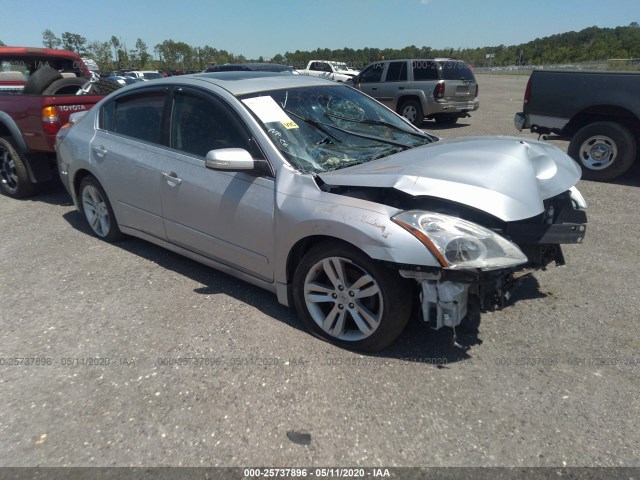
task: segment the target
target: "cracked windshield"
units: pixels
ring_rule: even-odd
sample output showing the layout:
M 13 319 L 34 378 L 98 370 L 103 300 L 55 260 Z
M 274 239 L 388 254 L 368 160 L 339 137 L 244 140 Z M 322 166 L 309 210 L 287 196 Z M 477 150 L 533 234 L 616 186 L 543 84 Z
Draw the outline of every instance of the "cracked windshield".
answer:
M 304 173 L 319 173 L 364 163 L 422 145 L 433 142 L 436 138 L 413 128 L 375 101 L 346 86 L 329 86 L 325 87 L 296 88 L 263 92 L 260 97 L 246 96 L 242 100 L 258 118 L 271 139 L 291 164 Z

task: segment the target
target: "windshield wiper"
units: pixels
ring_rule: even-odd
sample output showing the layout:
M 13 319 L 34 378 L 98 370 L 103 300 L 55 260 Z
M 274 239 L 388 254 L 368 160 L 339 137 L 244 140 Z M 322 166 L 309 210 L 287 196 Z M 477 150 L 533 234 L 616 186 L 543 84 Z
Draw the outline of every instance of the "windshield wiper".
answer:
M 330 132 L 326 127 L 330 127 L 330 126 L 305 117 L 292 111 L 288 110 L 283 110 L 288 114 L 293 116 L 314 127 L 332 139 L 336 140 L 337 142 L 342 143 L 342 140 L 338 137 Z M 319 144 L 327 143 L 325 137 Z
M 321 125 L 335 129 L 341 132 L 355 136 L 360 138 L 364 138 L 370 140 L 378 142 L 392 145 L 400 147 L 404 150 L 407 150 L 415 147 L 413 147 L 397 141 L 383 138 L 378 136 L 360 133 L 361 132 L 355 132 L 351 130 L 341 128 L 334 125 L 326 124 L 322 123 Z
M 336 136 L 328 131 L 327 127 L 331 128 L 350 135 L 396 146 L 403 148 L 405 150 L 412 148 L 414 148 L 403 143 L 392 140 L 385 139 L 374 135 L 363 134 L 338 127 L 337 126 L 320 122 L 307 118 L 289 110 L 283 110 L 288 114 L 300 119 L 306 123 L 315 127 L 330 137 L 341 143 L 343 142 Z
M 388 122 L 369 119 L 358 119 L 327 113 L 325 111 L 325 115 L 329 117 L 361 124 L 374 125 L 387 127 L 399 132 L 404 133 L 421 138 L 427 138 L 432 141 L 436 141 L 436 137 L 433 136 L 424 132 L 420 134 L 420 133 L 409 131 L 402 128 L 398 126 Z

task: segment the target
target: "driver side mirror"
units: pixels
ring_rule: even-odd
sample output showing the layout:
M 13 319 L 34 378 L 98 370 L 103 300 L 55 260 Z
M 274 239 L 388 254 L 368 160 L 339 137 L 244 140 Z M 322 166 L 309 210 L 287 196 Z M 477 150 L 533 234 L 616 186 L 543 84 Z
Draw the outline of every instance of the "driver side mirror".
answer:
M 205 159 L 205 167 L 214 170 L 235 171 L 252 170 L 256 168 L 255 162 L 251 155 L 247 150 L 239 148 L 228 148 L 224 149 L 211 150 L 207 153 Z

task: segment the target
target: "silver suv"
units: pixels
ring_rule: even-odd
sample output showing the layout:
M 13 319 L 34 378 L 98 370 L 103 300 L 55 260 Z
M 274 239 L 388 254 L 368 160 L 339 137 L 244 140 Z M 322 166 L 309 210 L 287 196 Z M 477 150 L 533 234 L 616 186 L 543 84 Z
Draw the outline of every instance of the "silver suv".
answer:
M 464 61 L 450 59 L 402 59 L 375 62 L 366 67 L 354 80 L 354 86 L 400 114 L 416 126 L 420 126 L 425 119 L 435 119 L 436 123 L 455 124 L 460 117 L 469 116 L 468 112 L 477 110 L 479 105 L 477 98 L 478 86 L 473 73 Z

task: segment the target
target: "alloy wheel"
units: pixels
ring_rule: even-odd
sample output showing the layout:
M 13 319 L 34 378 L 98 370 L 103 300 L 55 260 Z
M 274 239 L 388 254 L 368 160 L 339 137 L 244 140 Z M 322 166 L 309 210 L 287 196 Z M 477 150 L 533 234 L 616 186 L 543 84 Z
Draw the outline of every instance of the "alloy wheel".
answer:
M 307 308 L 314 322 L 327 334 L 334 338 L 345 341 L 359 341 L 371 336 L 378 328 L 383 317 L 384 307 L 382 292 L 376 280 L 366 271 L 348 259 L 341 257 L 327 257 L 318 262 L 311 268 L 306 276 L 304 284 L 304 297 Z
M 109 234 L 111 225 L 108 208 L 106 203 L 98 189 L 92 185 L 86 185 L 82 192 L 82 204 L 86 219 L 94 232 L 100 237 L 105 237 Z

